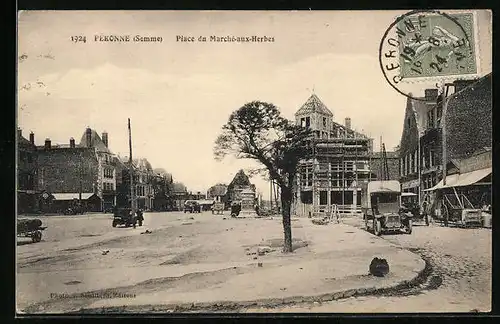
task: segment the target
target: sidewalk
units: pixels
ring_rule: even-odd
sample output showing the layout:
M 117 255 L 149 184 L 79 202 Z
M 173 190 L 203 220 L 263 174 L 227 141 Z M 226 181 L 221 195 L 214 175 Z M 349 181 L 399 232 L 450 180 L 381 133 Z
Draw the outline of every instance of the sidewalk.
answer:
M 219 219 L 201 225 L 206 233 L 193 235 L 189 250 L 176 250 L 177 263 L 172 265 L 159 256 L 146 267 L 124 270 L 110 266 L 105 269 L 95 269 L 82 275 L 86 283 L 87 291 L 97 294 L 105 294 L 111 291 L 125 295 L 134 295 L 134 298 L 120 298 L 106 299 L 77 297 L 68 299 L 49 299 L 27 308 L 27 312 L 68 312 L 82 309 L 86 312 L 124 311 L 131 312 L 205 310 L 212 310 L 219 307 L 240 307 L 277 304 L 310 300 L 331 300 L 391 287 L 410 282 L 421 274 L 425 266 L 424 261 L 418 256 L 360 229 L 344 224 L 314 225 L 310 219 L 293 219 L 292 232 L 296 244 L 306 242 L 307 246 L 298 248 L 291 254 L 282 254 L 275 244 L 282 234 L 281 219 L 257 219 L 223 220 Z M 372 277 L 368 272 L 369 264 L 374 257 L 386 258 L 390 266 L 390 273 L 384 278 Z M 248 254 L 264 242 L 277 250 L 262 256 Z M 66 294 L 82 292 L 81 288 L 66 286 Z M 111 276 L 114 278 L 104 287 L 99 285 Z M 230 226 L 231 230 L 221 228 L 222 224 Z M 126 285 L 118 285 L 121 277 Z M 110 291 L 111 282 L 116 284 L 115 288 Z M 171 249 L 168 261 L 172 259 Z M 221 233 L 211 233 L 217 230 Z

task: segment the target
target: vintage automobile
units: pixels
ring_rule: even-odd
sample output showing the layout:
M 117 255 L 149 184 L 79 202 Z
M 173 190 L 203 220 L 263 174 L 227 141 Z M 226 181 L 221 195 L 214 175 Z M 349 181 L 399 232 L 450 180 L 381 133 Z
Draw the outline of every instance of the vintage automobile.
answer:
M 187 200 L 184 205 L 184 213 L 190 212 L 191 213 L 201 213 L 201 206 L 197 201 L 193 200 Z
M 392 232 L 396 233 L 404 231 L 408 234 L 412 234 L 412 213 L 404 211 L 401 207 L 401 189 L 399 181 L 391 180 L 385 181 L 373 181 L 369 182 L 362 193 L 362 207 L 366 230 L 372 229 L 374 234 L 378 236 L 385 232 Z
M 425 221 L 426 226 L 429 226 L 429 217 L 419 205 L 418 200 L 418 195 L 414 193 L 408 192 L 401 192 L 401 203 L 403 212 L 409 212 L 413 215 L 412 222 L 421 221 Z
M 115 227 L 119 225 L 123 225 L 127 227 L 133 226 L 135 229 L 137 222 L 137 216 L 135 212 L 130 208 L 115 208 L 114 213 L 113 221 L 112 222 L 112 226 Z
M 449 226 L 450 222 L 457 226 L 466 227 L 482 226 L 483 221 L 482 214 L 482 210 L 479 208 L 475 208 L 464 194 L 460 194 L 455 191 L 455 189 L 453 194 L 442 194 L 440 199 L 436 199 L 435 213 L 435 217 L 439 220 L 443 222 L 445 226 Z
M 225 205 L 224 202 L 217 202 L 216 200 L 212 206 L 212 214 L 223 214 Z

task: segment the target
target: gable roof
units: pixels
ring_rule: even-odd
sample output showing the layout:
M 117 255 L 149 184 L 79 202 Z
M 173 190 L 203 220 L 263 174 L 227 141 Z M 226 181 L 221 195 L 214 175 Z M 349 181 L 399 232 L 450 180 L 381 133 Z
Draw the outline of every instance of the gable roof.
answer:
M 326 115 L 333 118 L 333 114 L 326 106 L 316 95 L 317 94 L 312 94 L 308 99 L 302 106 L 295 114 L 296 116 L 299 115 L 309 114 L 314 113 L 318 113 Z
M 100 152 L 111 153 L 111 152 L 106 146 L 100 137 L 95 130 L 91 130 L 91 141 L 90 145 L 88 145 L 86 135 L 86 130 L 85 130 L 81 138 L 80 142 L 78 146 L 83 147 L 92 147 L 96 148 L 96 150 Z

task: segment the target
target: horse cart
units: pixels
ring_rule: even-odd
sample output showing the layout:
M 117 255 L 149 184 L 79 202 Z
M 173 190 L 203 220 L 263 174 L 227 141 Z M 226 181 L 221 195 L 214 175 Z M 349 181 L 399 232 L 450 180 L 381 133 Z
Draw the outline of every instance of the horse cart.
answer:
M 42 226 L 42 221 L 39 219 L 19 219 L 17 222 L 17 237 L 30 237 L 33 243 L 41 242 L 42 237 L 42 231 L 46 229 L 47 227 Z
M 482 210 L 479 208 L 475 208 L 466 195 L 457 193 L 455 189 L 453 194 L 442 193 L 441 199 L 437 199 L 435 209 L 435 215 L 437 219 L 443 222 L 446 227 L 451 223 L 459 227 L 481 227 L 483 222 L 482 217 Z

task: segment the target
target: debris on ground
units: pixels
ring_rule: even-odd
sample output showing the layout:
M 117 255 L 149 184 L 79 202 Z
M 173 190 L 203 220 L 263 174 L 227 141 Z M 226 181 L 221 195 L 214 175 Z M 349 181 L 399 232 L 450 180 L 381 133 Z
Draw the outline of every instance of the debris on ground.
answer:
M 329 222 L 328 218 L 324 217 L 326 218 L 320 219 L 312 219 L 311 222 L 316 225 L 327 225 Z
M 189 217 L 190 220 L 194 220 L 194 217 Z
M 104 250 L 106 251 L 102 251 L 102 255 L 107 255 L 109 252 L 109 250 Z
M 140 234 L 150 234 L 153 232 L 147 229 L 145 232 L 141 232 Z
M 389 273 L 389 266 L 387 260 L 382 258 L 375 257 L 371 262 L 369 267 L 369 271 L 373 276 L 382 277 L 383 277 Z
M 263 267 L 263 263 L 261 262 L 259 262 L 258 265 L 258 267 Z
M 258 257 L 253 257 L 254 260 L 258 259 Z
M 193 223 L 191 222 L 185 222 L 180 225 L 190 225 Z
M 269 253 L 273 251 L 271 248 L 272 247 L 266 246 L 259 246 L 257 250 L 258 255 L 260 255 L 261 256 L 267 254 L 265 253 Z

